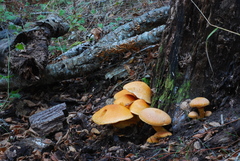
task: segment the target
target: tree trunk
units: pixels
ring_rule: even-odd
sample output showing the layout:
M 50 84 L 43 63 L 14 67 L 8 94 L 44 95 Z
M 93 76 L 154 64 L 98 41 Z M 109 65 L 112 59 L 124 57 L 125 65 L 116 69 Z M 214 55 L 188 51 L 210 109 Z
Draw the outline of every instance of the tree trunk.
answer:
M 228 107 L 238 102 L 237 98 L 239 98 L 240 70 L 240 62 L 239 43 L 240 37 L 236 34 L 220 29 L 219 29 L 211 35 L 210 34 L 215 28 L 206 21 L 198 9 L 199 8 L 206 17 L 210 23 L 235 32 L 240 33 L 239 21 L 240 7 L 240 1 L 236 0 L 223 0 L 219 1 L 211 0 L 192 0 L 186 0 L 182 1 L 178 0 L 172 0 L 169 16 L 160 47 L 160 54 L 154 70 L 155 76 L 151 86 L 157 88 L 153 98 L 153 106 L 157 107 L 166 111 L 173 117 L 178 109 L 174 105 L 186 99 L 200 96 L 208 98 L 211 103 L 211 107 Z M 206 40 L 209 35 L 208 42 Z M 193 3 L 194 1 L 198 8 Z M 206 48 L 206 42 L 208 46 Z

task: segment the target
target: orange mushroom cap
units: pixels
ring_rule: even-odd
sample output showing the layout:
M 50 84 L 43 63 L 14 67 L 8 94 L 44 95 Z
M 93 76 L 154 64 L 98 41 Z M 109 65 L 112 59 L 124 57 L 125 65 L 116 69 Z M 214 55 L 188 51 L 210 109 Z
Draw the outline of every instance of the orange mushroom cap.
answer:
M 199 116 L 200 120 L 202 118 L 204 118 L 205 114 L 204 107 L 210 104 L 209 100 L 203 97 L 197 97 L 195 98 L 189 103 L 190 107 L 194 107 L 198 108 Z
M 205 117 L 208 117 L 212 115 L 212 112 L 210 111 L 205 111 Z
M 146 108 L 150 107 L 150 105 L 146 103 L 143 99 L 140 99 L 136 100 L 131 104 L 129 110 L 130 108 L 130 111 L 134 114 L 139 115 L 139 112 Z
M 102 108 L 98 111 L 92 116 L 92 120 L 97 124 L 102 125 L 107 124 L 111 124 L 116 123 L 120 121 L 131 119 L 133 116 L 129 109 L 121 105 L 113 104 L 109 105 L 107 105 Z
M 208 99 L 203 97 L 197 97 L 192 100 L 191 100 L 190 104 L 189 102 L 190 107 L 202 108 L 209 105 L 210 103 Z
M 136 124 L 140 121 L 139 117 L 136 115 L 133 116 L 133 117 L 127 120 L 121 121 L 118 122 L 113 124 L 113 126 L 119 128 L 123 128 Z
M 130 95 L 125 95 L 119 98 L 114 101 L 114 104 L 118 104 L 123 106 L 128 107 L 136 100 L 136 98 Z
M 196 112 L 195 111 L 191 111 L 188 115 L 189 118 L 196 119 L 199 117 L 199 114 Z
M 136 81 L 128 83 L 127 84 L 123 86 L 123 90 L 124 89 L 134 94 L 137 98 L 145 100 L 147 103 L 151 103 L 151 98 L 152 92 L 150 88 L 146 83 L 139 81 Z
M 159 109 L 150 107 L 149 108 L 143 109 L 139 114 L 139 118 L 146 123 L 153 126 L 162 126 L 167 125 L 171 123 L 171 119 L 169 115 L 165 112 Z
M 124 89 L 120 91 L 115 94 L 114 97 L 115 100 L 125 95 L 129 95 L 136 96 L 134 94 Z

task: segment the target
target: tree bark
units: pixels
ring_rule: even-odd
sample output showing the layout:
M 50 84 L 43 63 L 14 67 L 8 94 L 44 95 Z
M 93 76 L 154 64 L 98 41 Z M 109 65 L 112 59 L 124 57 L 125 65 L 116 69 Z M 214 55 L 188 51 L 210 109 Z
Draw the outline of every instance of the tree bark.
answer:
M 152 82 L 152 86 L 156 88 L 156 92 L 153 98 L 153 106 L 163 109 L 173 117 L 178 109 L 175 105 L 186 99 L 201 96 L 208 98 L 211 102 L 212 107 L 230 106 L 230 102 L 233 101 L 238 102 L 240 87 L 240 59 L 239 46 L 240 36 L 224 30 L 219 29 L 211 35 L 210 34 L 215 28 L 207 22 L 193 3 L 194 1 L 201 11 L 208 19 L 210 23 L 227 29 L 235 32 L 240 33 L 239 21 L 240 7 L 239 1 L 235 0 L 223 0 L 219 2 L 214 0 L 205 0 L 201 1 L 197 0 L 186 0 L 182 1 L 178 0 L 172 0 L 169 18 L 167 22 L 160 48 L 160 54 L 154 70 L 155 76 Z M 210 38 L 206 41 L 208 35 Z M 210 62 L 213 69 L 210 68 Z M 208 46 L 206 49 L 206 42 Z M 207 56 L 209 56 L 209 63 Z

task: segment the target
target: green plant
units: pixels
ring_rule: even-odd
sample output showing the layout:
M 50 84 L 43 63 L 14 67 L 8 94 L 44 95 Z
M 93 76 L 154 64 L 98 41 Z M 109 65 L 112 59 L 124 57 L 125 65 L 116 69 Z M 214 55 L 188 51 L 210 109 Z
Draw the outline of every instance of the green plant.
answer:
M 140 79 L 148 85 L 150 84 L 150 78 L 144 77 L 145 78 Z
M 212 72 L 214 72 L 212 67 L 208 52 L 208 40 L 218 29 L 219 28 L 215 28 L 207 37 L 205 43 L 205 50 L 208 61 L 209 64 Z

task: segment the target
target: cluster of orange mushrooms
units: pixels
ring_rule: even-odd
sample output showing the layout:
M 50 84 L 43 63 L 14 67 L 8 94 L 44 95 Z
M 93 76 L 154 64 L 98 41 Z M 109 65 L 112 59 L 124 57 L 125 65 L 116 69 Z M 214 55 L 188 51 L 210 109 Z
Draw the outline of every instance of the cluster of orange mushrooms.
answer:
M 152 92 L 149 86 L 145 83 L 141 81 L 135 81 L 127 84 L 123 86 L 123 90 L 120 91 L 114 95 L 114 100 L 113 104 L 107 105 L 102 108 L 95 113 L 92 117 L 92 119 L 96 124 L 100 125 L 111 124 L 115 127 L 120 128 L 124 128 L 136 124 L 140 121 L 142 121 L 152 126 L 156 133 L 148 138 L 147 141 L 149 143 L 154 143 L 159 142 L 159 139 L 165 137 L 170 136 L 173 134 L 166 130 L 163 126 L 171 124 L 171 117 L 165 112 L 161 110 L 156 108 L 150 107 Z M 199 110 L 200 117 L 203 117 Z
M 194 98 L 194 99 L 190 101 L 189 106 L 192 108 L 197 108 L 198 112 L 194 111 L 191 111 L 188 115 L 189 118 L 196 119 L 202 119 L 202 118 L 210 116 L 213 113 L 210 111 L 205 111 L 204 108 L 210 104 L 209 100 L 207 98 L 201 97 L 198 97 Z
M 152 143 L 158 142 L 159 138 L 168 136 L 173 135 L 161 126 L 167 125 L 171 123 L 171 119 L 169 115 L 163 111 L 159 109 L 150 107 L 152 93 L 150 87 L 146 83 L 139 81 L 135 81 L 127 84 L 123 86 L 123 90 L 120 91 L 114 95 L 114 103 L 110 105 L 105 106 L 98 111 L 92 116 L 92 120 L 97 124 L 102 125 L 107 124 L 111 124 L 116 127 L 123 128 L 131 125 L 136 124 L 141 120 L 146 123 L 153 126 L 156 131 L 156 133 L 152 136 L 147 139 L 147 142 Z

